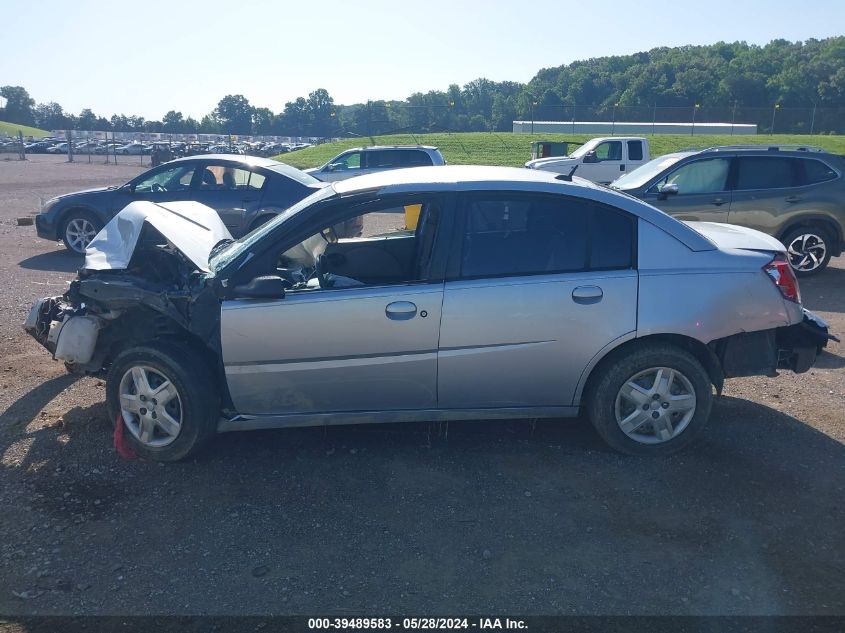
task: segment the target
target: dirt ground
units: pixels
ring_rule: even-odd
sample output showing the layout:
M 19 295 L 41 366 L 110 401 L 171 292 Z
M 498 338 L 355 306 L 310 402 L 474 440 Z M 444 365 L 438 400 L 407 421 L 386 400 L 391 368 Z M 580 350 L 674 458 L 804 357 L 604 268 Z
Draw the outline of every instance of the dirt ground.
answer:
M 196 460 L 172 465 L 123 461 L 114 451 L 101 380 L 72 377 L 20 328 L 31 303 L 38 297 L 61 293 L 81 261 L 58 246 L 36 238 L 33 226 L 16 226 L 16 218 L 36 212 L 39 199 L 87 187 L 123 183 L 141 170 L 137 165 L 69 164 L 47 155 L 24 162 L 0 162 L 0 506 L 0 614 L 403 614 L 408 616 L 465 613 L 588 614 L 845 614 L 845 345 L 833 344 L 808 374 L 729 381 L 701 441 L 682 454 L 660 461 L 623 457 L 608 451 L 586 421 L 496 422 L 406 426 L 392 425 L 302 429 L 224 435 Z M 845 335 L 845 261 L 844 257 L 817 278 L 801 283 L 805 304 L 828 320 L 837 334 Z

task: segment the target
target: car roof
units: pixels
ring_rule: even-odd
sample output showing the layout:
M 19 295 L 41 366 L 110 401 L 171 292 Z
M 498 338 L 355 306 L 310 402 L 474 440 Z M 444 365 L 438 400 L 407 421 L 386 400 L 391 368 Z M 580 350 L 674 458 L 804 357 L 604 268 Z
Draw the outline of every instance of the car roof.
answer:
M 454 191 L 517 191 L 571 195 L 620 208 L 654 225 L 673 236 L 694 251 L 715 250 L 714 244 L 693 229 L 656 208 L 640 200 L 628 195 L 577 177 L 570 181 L 562 179 L 550 172 L 521 168 L 492 166 L 444 165 L 389 170 L 373 173 L 331 183 L 336 193 L 342 196 L 374 192 L 380 195 L 411 193 L 430 193 Z
M 402 149 L 420 149 L 431 150 L 433 151 L 439 149 L 435 146 L 421 145 L 374 145 L 372 146 L 356 147 L 343 150 L 342 154 L 349 151 L 364 151 Z
M 271 167 L 279 164 L 278 162 L 268 158 L 259 157 L 240 154 L 235 154 L 213 153 L 182 157 L 168 162 L 173 163 L 188 161 L 207 160 L 222 160 L 244 164 L 255 167 Z

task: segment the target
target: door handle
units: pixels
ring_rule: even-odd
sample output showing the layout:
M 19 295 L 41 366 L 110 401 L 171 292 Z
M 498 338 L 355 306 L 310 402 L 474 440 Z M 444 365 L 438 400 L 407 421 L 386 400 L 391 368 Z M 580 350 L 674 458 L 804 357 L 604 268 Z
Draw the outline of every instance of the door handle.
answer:
M 597 286 L 578 286 L 572 292 L 572 298 L 574 302 L 581 304 L 591 304 L 599 302 L 603 297 L 603 292 L 601 288 Z
M 715 206 L 719 206 L 724 205 L 726 201 L 724 199 L 720 198 L 716 198 L 711 203 Z
M 388 304 L 385 309 L 386 316 L 392 320 L 407 320 L 413 318 L 417 312 L 417 307 L 414 303 L 406 301 L 397 301 Z
M 801 201 L 801 198 L 798 196 L 790 196 L 785 199 L 786 202 L 791 203 L 796 203 Z

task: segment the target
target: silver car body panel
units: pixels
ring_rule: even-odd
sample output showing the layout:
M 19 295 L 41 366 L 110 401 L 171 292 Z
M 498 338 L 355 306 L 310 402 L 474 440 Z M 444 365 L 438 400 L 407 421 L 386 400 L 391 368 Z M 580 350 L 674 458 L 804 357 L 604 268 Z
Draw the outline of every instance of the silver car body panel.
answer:
M 437 351 L 443 290 L 443 283 L 291 292 L 279 301 L 233 300 L 223 302 L 221 321 L 223 358 L 228 385 L 237 411 L 246 414 L 265 414 L 436 408 L 437 404 Z M 400 303 L 397 313 L 391 313 L 391 305 Z
M 232 238 L 216 211 L 198 202 L 179 202 L 157 203 L 146 201 L 137 201 L 129 204 L 107 223 L 89 245 L 86 251 L 84 269 L 89 271 L 122 270 L 127 268 L 139 240 L 144 224 L 149 224 L 157 230 L 200 270 L 208 272 L 208 256 L 213 247 L 224 239 Z

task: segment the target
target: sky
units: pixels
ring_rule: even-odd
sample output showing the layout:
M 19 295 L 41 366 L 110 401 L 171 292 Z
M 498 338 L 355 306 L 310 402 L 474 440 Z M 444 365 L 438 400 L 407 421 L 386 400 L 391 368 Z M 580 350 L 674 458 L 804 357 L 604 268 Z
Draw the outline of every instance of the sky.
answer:
M 325 87 L 339 105 L 374 99 L 403 99 L 416 91 L 445 90 L 452 82 L 461 85 L 480 77 L 527 82 L 541 69 L 591 57 L 638 52 L 656 47 L 741 40 L 758 45 L 780 38 L 796 41 L 844 34 L 845 0 L 813 0 L 804 4 L 789 0 L 642 0 L 630 1 L 508 0 L 321 0 L 310 2 L 283 0 L 110 0 L 0 0 L 3 28 L 0 52 L 0 85 L 23 85 L 37 102 L 55 101 L 74 114 L 87 107 L 104 116 L 120 113 L 159 120 L 171 108 L 198 119 L 209 113 L 226 94 L 244 94 L 253 105 L 281 112 L 285 102 Z

